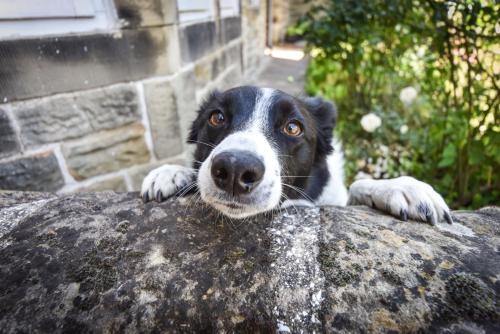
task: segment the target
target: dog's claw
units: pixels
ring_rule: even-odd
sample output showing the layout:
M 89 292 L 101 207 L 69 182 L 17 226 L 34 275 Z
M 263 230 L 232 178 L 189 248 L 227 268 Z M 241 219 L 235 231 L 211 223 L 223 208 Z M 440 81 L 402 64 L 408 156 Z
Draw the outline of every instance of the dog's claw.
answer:
M 435 226 L 437 224 L 436 219 L 434 215 L 435 214 L 429 213 L 431 214 L 426 215 L 426 221 L 432 225 Z
M 148 192 L 144 192 L 141 197 L 143 202 L 143 203 L 147 203 L 149 201 L 149 197 Z
M 444 217 L 447 223 L 449 224 L 453 224 L 453 220 L 449 212 L 445 211 L 444 212 Z
M 403 221 L 408 221 L 408 214 L 407 210 L 403 210 L 403 208 L 400 212 L 400 219 Z
M 158 190 L 156 193 L 156 194 L 155 198 L 157 202 L 162 202 L 163 199 L 161 190 Z

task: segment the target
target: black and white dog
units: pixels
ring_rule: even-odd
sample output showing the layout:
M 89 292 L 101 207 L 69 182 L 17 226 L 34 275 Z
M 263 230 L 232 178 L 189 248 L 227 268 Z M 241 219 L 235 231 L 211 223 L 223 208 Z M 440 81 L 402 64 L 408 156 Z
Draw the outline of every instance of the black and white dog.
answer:
M 231 89 L 222 93 L 214 92 L 202 105 L 192 126 L 188 141 L 197 145 L 194 155 L 194 168 L 172 165 L 164 165 L 150 172 L 143 181 L 141 195 L 144 201 L 154 200 L 162 201 L 174 195 L 195 189 L 199 190 L 202 200 L 230 218 L 244 218 L 282 206 L 299 205 L 331 205 L 362 204 L 374 207 L 391 214 L 405 221 L 409 218 L 428 222 L 434 224 L 443 219 L 452 222 L 448 207 L 442 197 L 427 184 L 407 176 L 385 180 L 361 180 L 354 183 L 348 192 L 344 184 L 343 155 L 340 145 L 332 138 L 336 120 L 336 111 L 334 105 L 319 98 L 300 99 L 274 89 L 244 86 Z

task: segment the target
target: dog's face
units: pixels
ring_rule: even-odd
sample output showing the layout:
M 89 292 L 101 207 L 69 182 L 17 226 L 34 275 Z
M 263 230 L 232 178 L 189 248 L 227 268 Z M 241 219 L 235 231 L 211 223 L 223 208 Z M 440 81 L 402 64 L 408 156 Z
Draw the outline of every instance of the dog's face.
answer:
M 222 93 L 215 91 L 201 107 L 193 124 L 188 142 L 197 144 L 194 167 L 198 170 L 198 186 L 203 200 L 227 216 L 234 218 L 242 218 L 272 209 L 279 205 L 281 200 L 302 198 L 312 200 L 320 195 L 320 189 L 328 179 L 328 172 L 326 168 L 326 156 L 332 151 L 331 142 L 336 115 L 333 105 L 318 98 L 298 99 L 278 90 L 246 86 L 235 88 Z

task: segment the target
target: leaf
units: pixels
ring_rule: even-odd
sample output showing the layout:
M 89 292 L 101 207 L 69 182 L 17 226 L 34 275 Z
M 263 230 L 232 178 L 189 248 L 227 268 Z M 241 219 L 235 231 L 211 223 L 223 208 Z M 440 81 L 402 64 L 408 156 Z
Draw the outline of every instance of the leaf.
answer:
M 481 164 L 484 163 L 486 158 L 483 145 L 481 141 L 476 141 L 472 143 L 469 153 L 469 160 L 470 164 L 475 165 Z
M 457 155 L 457 151 L 455 146 L 453 143 L 449 143 L 444 150 L 442 156 L 441 161 L 437 164 L 439 165 L 437 166 L 441 168 L 450 166 L 454 164 L 456 160 Z

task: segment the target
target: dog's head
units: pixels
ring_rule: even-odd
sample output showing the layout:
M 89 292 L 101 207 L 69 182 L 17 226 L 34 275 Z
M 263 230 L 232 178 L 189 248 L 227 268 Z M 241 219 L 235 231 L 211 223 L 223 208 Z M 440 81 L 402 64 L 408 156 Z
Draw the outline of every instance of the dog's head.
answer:
M 313 200 L 320 195 L 320 189 L 329 178 L 325 157 L 332 151 L 331 141 L 337 113 L 333 105 L 318 98 L 299 99 L 274 89 L 245 86 L 231 89 L 222 93 L 214 92 L 202 105 L 192 126 L 188 142 L 196 144 L 194 168 L 198 169 L 198 186 L 203 200 L 227 216 L 234 218 L 243 218 L 275 208 L 284 199 L 304 199 Z

